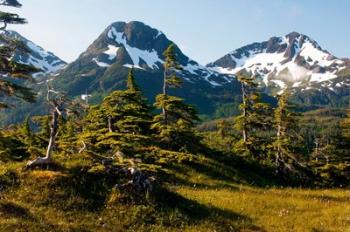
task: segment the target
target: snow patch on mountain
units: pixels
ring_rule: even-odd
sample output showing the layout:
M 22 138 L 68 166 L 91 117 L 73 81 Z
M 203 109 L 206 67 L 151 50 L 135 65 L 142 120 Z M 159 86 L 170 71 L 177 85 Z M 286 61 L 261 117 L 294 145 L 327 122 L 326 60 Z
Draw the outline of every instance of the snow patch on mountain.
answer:
M 164 62 L 165 61 L 161 59 L 162 55 L 154 49 L 144 50 L 134 46 L 131 46 L 124 31 L 121 31 L 112 25 L 107 32 L 107 36 L 109 40 L 108 49 L 104 53 L 108 55 L 110 60 L 115 58 L 120 47 L 124 47 L 128 54 L 132 62 L 123 64 L 124 67 L 131 68 L 135 68 L 145 70 L 146 67 L 155 70 L 160 70 Z M 211 70 L 204 66 L 199 65 L 198 63 L 188 58 L 185 63 L 182 64 L 182 71 L 178 73 L 188 82 L 193 82 L 192 77 L 190 79 L 189 76 L 197 76 L 195 77 L 203 79 L 209 83 L 214 86 L 220 86 L 224 83 L 222 79 L 226 81 L 230 81 L 233 79 L 226 78 L 222 78 L 220 83 L 216 81 L 215 77 L 219 76 L 223 76 L 213 70 Z M 95 59 L 95 62 L 101 67 L 108 67 L 109 62 L 105 63 Z M 161 31 L 157 30 L 157 32 L 152 38 L 156 40 L 160 36 L 164 35 Z
M 145 69 L 137 65 L 126 64 L 124 65 L 123 66 L 130 69 L 135 68 L 144 70 Z
M 105 68 L 110 66 L 111 65 L 97 60 L 97 58 L 93 58 L 93 61 L 99 66 Z
M 11 38 L 17 39 L 25 44 L 28 49 L 28 52 L 20 51 L 19 50 L 15 52 L 14 59 L 17 62 L 28 65 L 34 66 L 36 68 L 41 70 L 33 76 L 37 76 L 45 74 L 54 73 L 62 69 L 66 66 L 65 62 L 53 54 L 53 53 L 46 50 L 27 39 L 18 33 L 14 31 L 9 31 L 7 32 L 3 32 L 2 35 L 7 36 Z
M 163 35 L 163 32 L 162 32 L 158 30 L 158 32 L 156 36 L 153 38 L 156 39 L 160 36 Z
M 188 65 L 182 66 L 182 72 L 187 72 L 194 75 L 200 76 L 206 81 L 215 87 L 221 86 L 224 84 L 231 83 L 229 82 L 233 81 L 232 75 L 220 75 L 220 73 L 215 70 L 207 68 L 208 67 L 203 66 L 192 60 L 189 60 L 187 64 Z M 220 76 L 221 81 L 220 83 L 215 79 L 219 76 Z
M 138 48 L 130 46 L 127 42 L 124 32 L 118 32 L 113 26 L 108 33 L 108 37 L 113 40 L 117 43 L 124 46 L 130 57 L 132 59 L 133 65 L 137 66 L 141 66 L 140 60 L 141 62 L 141 60 L 145 62 L 149 68 L 154 69 L 158 69 L 158 64 L 163 62 L 159 57 L 157 52 L 153 49 L 149 51 L 142 50 Z
M 332 64 L 337 61 L 338 61 L 338 65 L 342 63 L 342 61 L 337 59 L 332 59 L 331 55 L 330 54 L 323 51 L 319 48 L 314 46 L 310 41 L 306 41 L 303 45 L 302 50 L 301 48 L 300 56 L 304 57 L 307 62 L 311 65 L 317 64 L 321 66 L 328 66 Z
M 331 80 L 337 78 L 337 72 L 345 68 L 344 61 L 333 56 L 329 52 L 325 51 L 313 40 L 306 36 L 294 32 L 283 37 L 276 38 L 272 38 L 268 41 L 260 43 L 255 43 L 236 50 L 217 61 L 208 65 L 211 70 L 224 74 L 229 74 L 233 75 L 243 70 L 256 77 L 259 77 L 266 86 L 273 84 L 278 86 L 282 90 L 288 86 L 295 87 L 299 87 L 308 83 L 319 83 Z
M 112 60 L 116 58 L 118 50 L 119 50 L 119 47 L 117 47 L 113 45 L 108 45 L 108 50 L 103 53 L 107 54 L 109 56 L 109 60 Z

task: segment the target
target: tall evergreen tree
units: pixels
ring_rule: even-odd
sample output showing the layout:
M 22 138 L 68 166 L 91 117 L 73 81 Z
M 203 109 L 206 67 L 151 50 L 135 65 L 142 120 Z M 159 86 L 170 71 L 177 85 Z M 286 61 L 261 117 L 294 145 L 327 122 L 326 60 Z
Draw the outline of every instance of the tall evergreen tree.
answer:
M 168 97 L 168 89 L 171 88 L 178 88 L 182 86 L 182 82 L 180 78 L 176 75 L 176 72 L 182 70 L 182 68 L 177 59 L 176 53 L 175 48 L 176 50 L 176 46 L 172 43 L 164 52 L 165 61 L 163 67 L 164 65 L 163 84 L 163 93 L 165 101 Z M 162 108 L 162 113 L 164 116 L 165 121 L 167 122 L 167 113 L 166 108 L 164 105 Z
M 136 84 L 133 70 L 131 69 L 128 75 L 127 82 L 127 89 L 123 91 L 115 91 L 105 98 L 101 105 L 92 107 L 87 116 L 83 136 L 82 134 L 82 139 L 88 147 L 95 149 L 96 152 L 111 150 L 114 152 L 119 151 L 129 154 L 133 152 L 150 140 L 150 124 L 152 118 L 150 114 L 151 109 L 148 105 L 139 88 Z
M 244 155 L 259 156 L 264 145 L 263 144 L 264 142 L 259 133 L 267 129 L 270 123 L 270 105 L 266 103 L 261 102 L 261 94 L 256 90 L 257 85 L 253 78 L 245 75 L 246 74 L 239 74 L 238 79 L 241 83 L 242 100 L 242 104 L 240 106 L 241 114 L 235 118 L 234 127 L 242 133 L 242 137 L 240 141 L 235 145 L 235 151 Z
M 281 172 L 286 168 L 289 168 L 298 163 L 298 148 L 300 145 L 301 139 L 297 133 L 297 123 L 296 114 L 292 112 L 292 106 L 288 102 L 289 93 L 286 89 L 283 94 L 278 97 L 278 105 L 274 113 L 274 122 L 276 131 L 276 135 L 272 146 L 275 153 L 275 157 L 274 161 L 278 171 Z
M 179 150 L 180 149 L 189 149 L 198 142 L 198 138 L 195 134 L 193 128 L 196 121 L 199 121 L 196 111 L 193 107 L 185 103 L 184 100 L 178 97 L 168 95 L 167 88 L 177 88 L 181 87 L 182 83 L 181 79 L 177 76 L 177 72 L 181 71 L 182 68 L 177 59 L 175 51 L 176 45 L 172 44 L 165 50 L 164 54 L 165 58 L 164 69 L 163 92 L 156 97 L 155 107 L 162 110 L 162 114 L 154 116 L 152 128 L 158 132 L 159 141 L 167 148 Z
M 134 69 L 132 67 L 129 72 L 127 78 L 127 90 L 136 92 L 140 94 L 141 93 L 140 90 L 135 81 Z
M 21 85 L 20 82 L 22 80 L 31 80 L 31 74 L 37 70 L 33 67 L 16 62 L 12 59 L 14 54 L 16 50 L 20 50 L 25 51 L 26 47 L 18 41 L 10 38 L 7 33 L 7 26 L 10 24 L 25 24 L 26 20 L 18 15 L 12 13 L 0 11 L 0 24 L 2 24 L 0 31 L 3 31 L 0 35 L 0 42 L 5 45 L 0 47 L 0 97 L 16 97 L 32 103 L 35 99 L 35 94 L 28 88 Z M 0 2 L 0 6 L 21 7 L 21 4 L 16 0 L 4 0 Z M 9 107 L 9 104 L 4 102 L 3 99 L 0 103 L 0 108 L 5 108 Z

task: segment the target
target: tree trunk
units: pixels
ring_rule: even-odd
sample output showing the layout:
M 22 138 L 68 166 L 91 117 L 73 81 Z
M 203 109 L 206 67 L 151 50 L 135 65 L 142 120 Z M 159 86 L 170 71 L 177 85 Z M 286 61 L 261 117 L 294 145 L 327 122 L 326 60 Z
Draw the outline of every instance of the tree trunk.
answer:
M 281 136 L 281 132 L 282 128 L 280 124 L 279 123 L 277 130 L 277 150 L 275 162 L 277 166 L 280 166 L 280 162 L 281 150 L 281 146 L 280 142 L 281 142 L 280 140 Z
M 55 144 L 56 139 L 58 131 L 58 120 L 59 114 L 58 110 L 55 110 L 52 115 L 53 117 L 50 130 L 50 136 L 49 145 L 48 145 L 46 154 L 45 158 L 49 160 L 53 159 L 52 158 L 52 149 Z
M 243 118 L 244 118 L 242 134 L 243 136 L 243 140 L 246 144 L 247 140 L 246 123 L 246 119 L 247 115 L 246 108 L 247 104 L 246 99 L 246 94 L 245 89 L 243 83 L 241 85 L 242 92 L 243 104 Z
M 112 120 L 110 116 L 108 118 L 108 128 L 109 132 L 113 132 L 112 124 Z
M 166 89 L 166 85 L 167 75 L 167 71 L 165 68 L 163 75 L 163 94 L 166 95 L 167 94 Z
M 47 148 L 46 155 L 45 157 L 39 157 L 36 159 L 27 163 L 27 168 L 28 168 L 40 165 L 48 164 L 52 163 L 52 150 L 55 144 L 56 139 L 58 132 L 58 128 L 59 128 L 58 124 L 58 120 L 60 113 L 60 112 L 57 105 L 52 113 L 52 119 L 50 127 L 50 136 L 49 143 Z
M 167 94 L 167 71 L 165 68 L 164 72 L 163 83 L 163 92 L 164 98 Z M 167 113 L 165 107 L 165 106 L 163 103 L 162 110 L 162 114 L 164 118 L 165 124 L 167 124 Z
M 319 142 L 317 138 L 315 141 L 315 153 L 316 161 L 318 161 L 319 151 Z

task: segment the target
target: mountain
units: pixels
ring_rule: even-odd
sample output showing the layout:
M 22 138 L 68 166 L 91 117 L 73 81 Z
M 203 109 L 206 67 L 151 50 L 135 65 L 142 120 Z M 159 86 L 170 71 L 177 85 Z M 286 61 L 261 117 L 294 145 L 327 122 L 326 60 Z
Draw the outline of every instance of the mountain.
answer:
M 343 96 L 348 94 L 347 87 L 350 83 L 348 76 L 350 66 L 348 59 L 340 59 L 323 49 L 316 41 L 305 35 L 296 32 L 292 32 L 282 37 L 273 37 L 266 41 L 258 43 L 253 43 L 235 50 L 219 59 L 207 65 L 207 67 L 223 74 L 235 74 L 243 70 L 256 77 L 259 82 L 262 89 L 271 94 L 281 93 L 284 89 L 289 88 L 294 90 L 296 97 L 300 98 L 308 93 L 322 92 L 326 94 Z M 304 100 L 311 103 L 329 103 L 329 96 L 320 97 L 316 102 L 311 99 Z
M 39 69 L 41 72 L 34 74 L 37 76 L 41 75 L 54 73 L 63 68 L 67 64 L 63 60 L 58 57 L 51 52 L 47 51 L 38 45 L 27 39 L 25 37 L 14 31 L 3 32 L 4 36 L 21 41 L 27 47 L 28 51 L 23 51 L 17 50 L 14 56 L 14 60 L 21 63 L 33 66 Z
M 135 68 L 136 80 L 152 103 L 156 95 L 161 92 L 163 79 L 163 68 L 164 58 L 163 53 L 168 46 L 174 42 L 168 39 L 164 33 L 141 22 L 134 21 L 129 23 L 123 22 L 116 22 L 107 27 L 101 35 L 73 62 L 63 69 L 57 77 L 53 78 L 53 82 L 56 88 L 64 91 L 73 96 L 81 96 L 92 95 L 91 102 L 98 102 L 104 96 L 113 90 L 125 88 L 126 78 L 127 73 L 130 68 Z M 223 104 L 228 103 L 232 103 L 234 97 L 239 91 L 239 86 L 237 81 L 232 75 L 222 74 L 199 64 L 187 56 L 176 45 L 176 52 L 178 60 L 183 69 L 179 74 L 183 79 L 184 84 L 182 89 L 174 90 L 173 93 L 184 98 L 190 103 L 196 105 L 201 114 L 213 114 Z
M 337 58 L 319 46 L 317 42 L 305 35 L 295 32 L 282 37 L 275 37 L 260 43 L 255 43 L 239 48 L 206 66 L 202 66 L 182 52 L 180 48 L 162 32 L 141 22 L 134 21 L 130 22 L 116 22 L 108 26 L 94 42 L 73 62 L 63 67 L 64 63 L 57 59 L 58 66 L 55 61 L 47 63 L 58 69 L 48 68 L 44 80 L 50 81 L 55 90 L 64 92 L 71 98 L 85 98 L 89 95 L 89 102 L 93 104 L 98 103 L 112 91 L 125 88 L 127 74 L 130 68 L 134 68 L 137 82 L 152 105 L 156 95 L 162 91 L 163 76 L 164 50 L 171 44 L 175 44 L 177 57 L 183 69 L 179 74 L 183 80 L 183 87 L 169 92 L 185 99 L 188 103 L 193 104 L 204 118 L 214 118 L 230 116 L 238 112 L 238 106 L 241 101 L 241 91 L 240 84 L 234 75 L 238 72 L 244 70 L 252 74 L 259 83 L 263 96 L 264 101 L 274 104 L 276 100 L 273 96 L 280 93 L 287 88 L 291 88 L 293 93 L 292 100 L 299 105 L 299 109 L 304 110 L 322 107 L 342 107 L 349 104 L 350 90 L 350 60 Z M 33 115 L 46 113 L 46 109 L 43 105 L 46 88 L 46 81 L 40 81 L 32 87 L 38 92 L 38 103 L 29 105 L 24 103 L 15 103 L 21 107 L 7 111 L 1 115 L 3 123 L 11 123 L 21 121 L 28 113 Z M 40 47 L 31 45 L 33 54 L 41 54 L 41 60 L 49 61 L 49 57 L 55 57 L 52 53 L 44 52 Z M 33 55 L 21 62 L 31 62 L 37 55 Z M 18 54 L 17 58 L 25 58 Z M 57 73 L 49 73 L 54 69 Z

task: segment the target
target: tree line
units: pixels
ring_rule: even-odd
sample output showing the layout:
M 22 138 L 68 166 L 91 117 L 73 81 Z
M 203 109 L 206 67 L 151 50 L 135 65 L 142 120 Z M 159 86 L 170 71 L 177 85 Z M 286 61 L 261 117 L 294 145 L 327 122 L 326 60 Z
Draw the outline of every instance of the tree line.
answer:
M 91 106 L 79 99 L 69 99 L 63 94 L 56 91 L 48 83 L 46 100 L 50 108 L 50 115 L 27 118 L 23 124 L 11 126 L 0 131 L 0 159 L 4 161 L 14 159 L 20 160 L 35 156 L 37 158 L 27 163 L 29 167 L 54 163 L 53 150 L 57 153 L 72 154 L 86 153 L 98 157 L 139 160 L 146 163 L 169 162 L 173 159 L 182 159 L 189 154 L 195 154 L 209 147 L 217 148 L 223 145 L 226 152 L 274 169 L 276 174 L 282 177 L 291 175 L 303 178 L 323 178 L 329 183 L 338 185 L 347 183 L 349 170 L 348 149 L 350 114 L 329 131 L 319 130 L 310 122 L 307 127 L 302 127 L 300 121 L 303 117 L 295 111 L 288 99 L 292 92 L 288 89 L 278 96 L 278 103 L 275 107 L 263 102 L 256 81 L 248 73 L 239 73 L 236 78 L 241 82 L 242 104 L 238 107 L 241 113 L 231 121 L 219 121 L 215 139 L 211 135 L 199 133 L 196 127 L 200 120 L 194 107 L 186 103 L 183 99 L 168 93 L 170 89 L 182 88 L 181 74 L 182 68 L 177 59 L 176 46 L 172 43 L 164 52 L 164 70 L 162 91 L 157 95 L 153 106 L 149 105 L 137 83 L 135 71 L 131 68 L 126 78 L 126 89 L 113 91 L 100 104 Z M 8 24 L 23 24 L 27 21 L 15 14 L 0 12 L 0 21 L 3 25 L 0 40 L 5 46 L 0 46 L 0 97 L 5 100 L 0 103 L 1 108 L 11 107 L 6 99 L 14 97 L 30 102 L 35 101 L 35 94 L 23 85 L 23 80 L 32 80 L 31 75 L 39 70 L 30 66 L 15 62 L 12 58 L 15 51 L 21 49 L 25 52 L 25 46 L 7 36 L 6 29 Z M 0 3 L 2 5 L 17 7 L 22 5 L 16 1 L 7 0 Z

